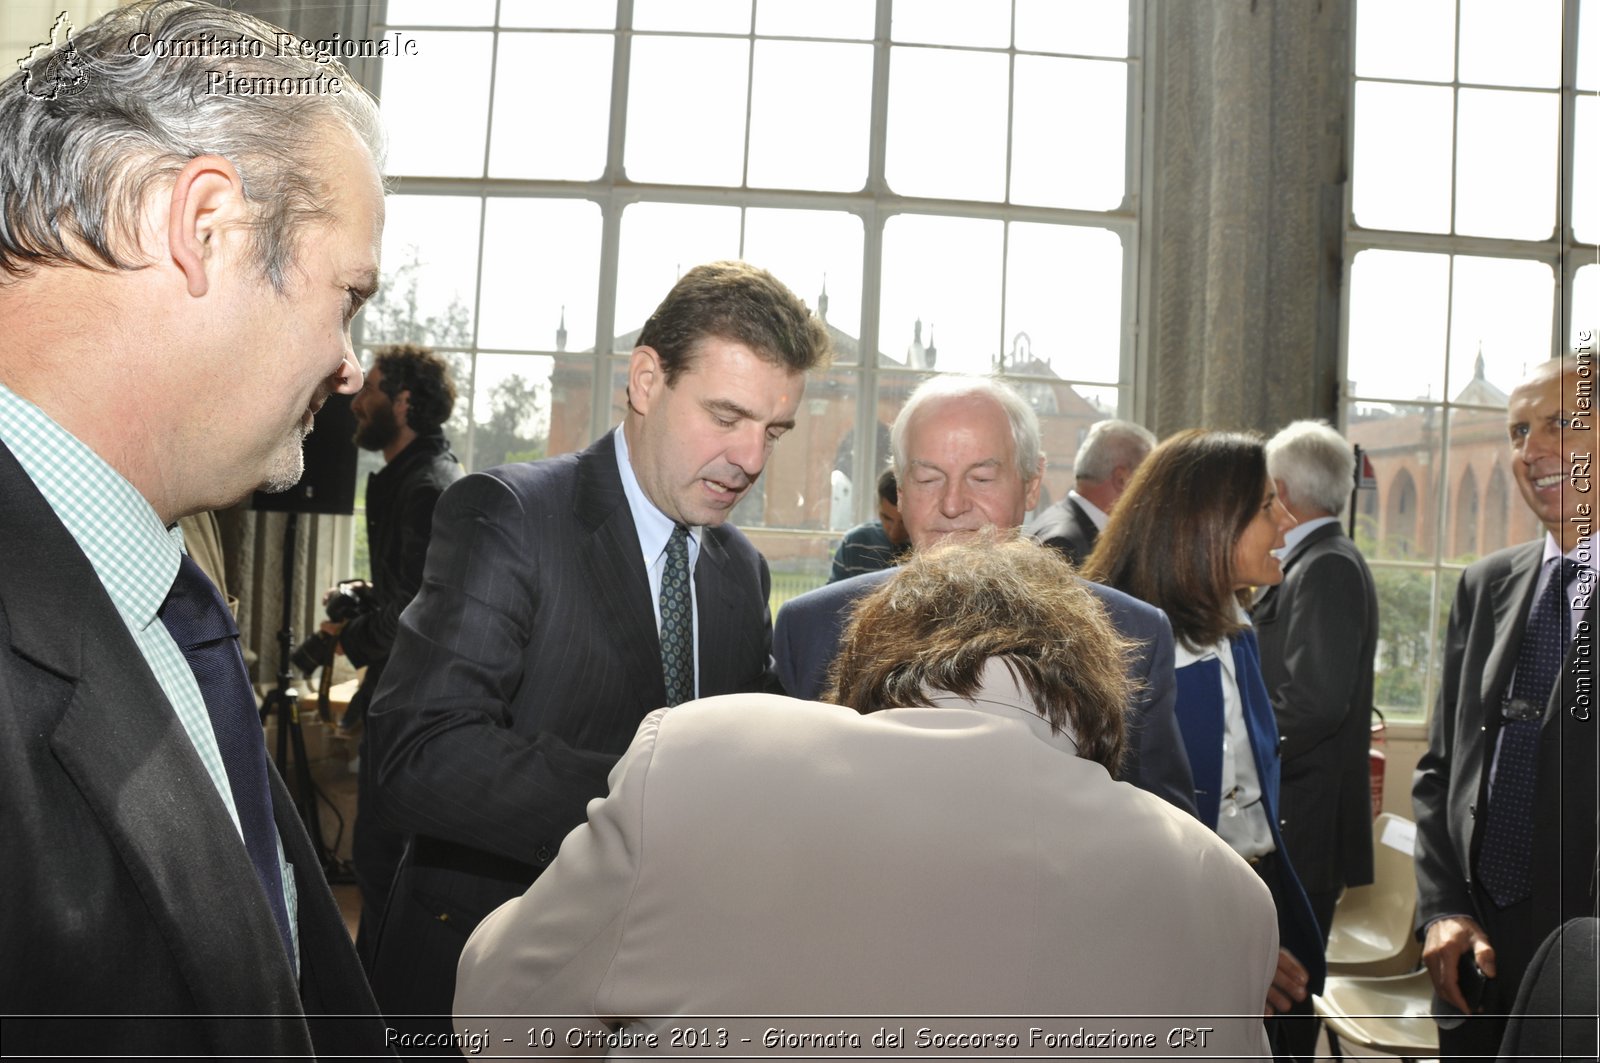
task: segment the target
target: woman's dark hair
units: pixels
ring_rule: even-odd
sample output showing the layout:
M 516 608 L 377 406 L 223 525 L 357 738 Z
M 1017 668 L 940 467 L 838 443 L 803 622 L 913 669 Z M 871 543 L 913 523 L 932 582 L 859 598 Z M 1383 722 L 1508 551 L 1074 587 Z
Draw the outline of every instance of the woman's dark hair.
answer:
M 1233 557 L 1235 544 L 1259 510 L 1270 484 L 1263 441 L 1255 434 L 1192 430 L 1175 434 L 1155 448 L 1136 471 L 1080 572 L 1086 578 L 1111 586 L 1166 611 L 1176 636 L 1194 649 L 1212 645 L 1242 629 L 1237 606 L 1248 604 L 1246 595 L 1234 589 Z

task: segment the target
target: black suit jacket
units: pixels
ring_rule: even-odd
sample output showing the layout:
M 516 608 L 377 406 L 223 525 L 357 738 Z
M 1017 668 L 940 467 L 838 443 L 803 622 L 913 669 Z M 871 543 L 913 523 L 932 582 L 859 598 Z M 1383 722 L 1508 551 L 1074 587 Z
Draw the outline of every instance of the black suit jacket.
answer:
M 1428 750 L 1419 762 L 1412 791 L 1417 824 L 1418 929 L 1440 916 L 1466 914 L 1478 919 L 1494 944 L 1500 921 L 1472 883 L 1487 803 L 1486 774 L 1493 755 L 1502 701 L 1514 669 L 1537 581 L 1544 545 L 1544 539 L 1502 550 L 1470 566 L 1460 578 L 1450 616 L 1439 696 L 1430 725 Z M 1497 953 L 1515 952 L 1526 960 L 1544 937 L 1568 919 L 1594 913 L 1596 902 L 1597 759 L 1600 755 L 1595 710 L 1593 612 L 1586 601 L 1576 602 L 1582 613 L 1578 640 L 1546 707 L 1539 745 L 1533 856 L 1532 924 L 1525 940 L 1500 943 Z M 1504 1010 L 1512 1005 L 1521 973 L 1501 959 L 1487 1005 Z
M 1262 672 L 1278 724 L 1281 760 L 1280 827 L 1296 871 L 1308 893 L 1323 894 L 1373 881 L 1371 793 L 1369 759 L 1375 657 L 1378 635 L 1378 603 L 1371 572 L 1358 549 L 1336 522 L 1312 530 L 1284 559 L 1282 584 L 1268 589 L 1252 612 L 1261 651 Z
M 1138 644 L 1129 674 L 1141 685 L 1127 715 L 1126 754 L 1119 777 L 1194 815 L 1196 811 L 1193 777 L 1175 714 L 1174 644 L 1170 624 L 1162 611 L 1119 591 L 1087 582 L 1083 585 L 1101 601 L 1118 633 Z M 868 573 L 819 588 L 787 602 L 779 612 L 774 642 L 778 677 L 789 695 L 813 701 L 825 693 L 827 673 L 838 653 L 843 627 L 852 606 L 894 575 L 893 569 Z
M 295 873 L 301 970 L 298 986 L 258 878 L 216 788 L 91 565 L 7 448 L 0 446 L 0 540 L 15 552 L 12 563 L 0 567 L 0 849 L 7 869 L 0 877 L 0 1014 L 45 1016 L 3 1021 L 7 1054 L 190 1055 L 386 1054 L 381 1023 L 344 925 L 293 803 L 269 764 L 277 827 Z M 82 1013 L 131 1018 L 89 1020 Z
M 469 475 L 448 488 L 438 503 L 422 588 L 406 611 L 368 719 L 382 813 L 392 826 L 418 835 L 397 879 L 376 957 L 373 986 L 386 1013 L 450 1014 L 456 961 L 468 933 L 496 906 L 526 890 L 571 829 L 584 821 L 588 801 L 606 795 L 609 769 L 628 746 L 644 716 L 666 704 L 659 640 L 641 548 L 618 472 L 613 437 L 609 433 L 582 453 Z M 771 689 L 767 564 L 743 534 L 727 525 L 704 528 L 695 575 L 701 696 Z
M 1098 529 L 1091 518 L 1075 500 L 1068 496 L 1039 513 L 1025 528 L 1025 533 L 1038 542 L 1054 547 L 1067 556 L 1075 566 L 1081 566 L 1092 551 L 1098 536 Z

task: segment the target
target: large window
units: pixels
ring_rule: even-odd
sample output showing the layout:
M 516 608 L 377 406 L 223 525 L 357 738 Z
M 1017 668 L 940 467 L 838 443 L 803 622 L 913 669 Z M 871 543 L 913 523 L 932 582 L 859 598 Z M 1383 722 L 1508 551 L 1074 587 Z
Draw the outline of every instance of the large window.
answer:
M 1443 631 L 1461 569 L 1479 557 L 1541 533 L 1512 480 L 1504 412 L 1508 393 L 1532 366 L 1579 344 L 1581 333 L 1600 324 L 1596 245 L 1600 229 L 1600 0 L 1357 0 L 1354 40 L 1353 161 L 1348 228 L 1345 421 L 1349 437 L 1367 450 L 1377 475 L 1377 491 L 1362 492 L 1357 505 L 1357 536 L 1372 561 L 1380 595 L 1379 705 L 1393 717 L 1423 719 L 1436 691 Z
M 735 256 L 769 268 L 826 318 L 838 354 L 834 369 L 811 380 L 798 422 L 734 517 L 772 561 L 778 599 L 822 582 L 838 534 L 874 510 L 872 483 L 887 460 L 887 428 L 913 384 L 928 372 L 997 370 L 1015 376 L 1042 416 L 1049 461 L 1044 500 L 1066 493 L 1077 443 L 1089 422 L 1131 410 L 1136 225 L 1139 3 L 1036 0 L 978 4 L 945 0 L 483 0 L 445 4 L 390 0 L 381 31 L 415 40 L 413 52 L 384 61 L 379 92 L 392 139 L 384 291 L 364 315 L 363 343 L 428 342 L 454 356 L 464 400 L 451 433 L 471 469 L 580 449 L 621 418 L 623 370 L 640 326 L 685 268 Z

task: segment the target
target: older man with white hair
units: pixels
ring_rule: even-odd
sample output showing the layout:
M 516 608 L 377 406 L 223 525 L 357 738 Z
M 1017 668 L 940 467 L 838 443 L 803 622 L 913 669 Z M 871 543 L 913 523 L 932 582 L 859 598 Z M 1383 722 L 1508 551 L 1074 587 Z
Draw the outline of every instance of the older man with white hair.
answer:
M 1100 532 L 1137 469 L 1157 443 L 1154 434 L 1142 426 L 1126 420 L 1110 419 L 1095 422 L 1088 430 L 1074 460 L 1075 485 L 1067 497 L 1041 511 L 1027 526 L 1026 534 L 1044 544 L 1056 548 L 1078 566 L 1090 555 Z

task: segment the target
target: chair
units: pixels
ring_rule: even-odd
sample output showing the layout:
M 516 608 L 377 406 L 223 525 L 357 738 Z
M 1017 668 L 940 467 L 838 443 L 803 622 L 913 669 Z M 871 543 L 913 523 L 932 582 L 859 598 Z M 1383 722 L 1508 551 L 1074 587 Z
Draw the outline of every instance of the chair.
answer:
M 1386 976 L 1408 973 L 1418 967 L 1421 946 L 1413 933 L 1417 893 L 1413 848 L 1416 825 L 1400 816 L 1385 812 L 1373 822 L 1374 880 L 1371 884 L 1348 888 L 1337 903 L 1325 951 L 1329 974 L 1343 975 Z
M 1433 987 L 1427 971 L 1423 970 L 1389 977 L 1328 976 L 1322 994 L 1312 998 L 1315 1011 L 1341 1046 L 1362 1048 L 1407 1060 L 1438 1056 L 1438 1030 L 1431 1013 Z

